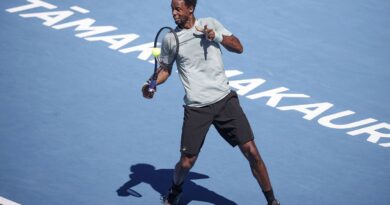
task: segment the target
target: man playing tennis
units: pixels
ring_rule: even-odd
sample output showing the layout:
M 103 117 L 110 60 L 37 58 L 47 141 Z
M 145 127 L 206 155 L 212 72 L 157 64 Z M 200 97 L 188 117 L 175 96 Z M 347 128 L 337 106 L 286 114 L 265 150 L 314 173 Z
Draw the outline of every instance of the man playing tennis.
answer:
M 175 167 L 172 185 L 167 194 L 163 199 L 164 205 L 178 205 L 182 190 L 182 186 L 186 176 L 196 161 L 209 128 L 212 123 L 221 136 L 232 146 L 238 146 L 249 162 L 253 175 L 259 184 L 269 205 L 279 205 L 280 203 L 275 199 L 267 170 L 254 141 L 254 137 L 248 121 L 240 106 L 237 94 L 230 89 L 224 70 L 220 44 L 230 52 L 243 53 L 243 48 L 239 40 L 219 22 L 212 18 L 205 18 L 195 19 L 194 12 L 197 0 L 172 0 L 171 5 L 173 17 L 177 25 L 176 32 L 180 42 L 179 51 L 176 62 L 180 78 L 185 89 L 184 117 L 181 140 L 181 157 Z M 172 68 L 171 64 L 166 66 L 160 66 L 157 81 L 157 85 L 165 82 L 170 75 Z M 155 93 L 149 91 L 147 83 L 142 88 L 143 97 L 150 99 Z M 161 45 L 163 50 L 170 45 Z

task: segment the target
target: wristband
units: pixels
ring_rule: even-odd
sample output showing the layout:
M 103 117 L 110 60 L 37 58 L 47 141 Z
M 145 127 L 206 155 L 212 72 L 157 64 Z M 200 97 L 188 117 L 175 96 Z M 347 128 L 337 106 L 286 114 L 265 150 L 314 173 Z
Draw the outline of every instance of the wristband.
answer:
M 223 40 L 223 35 L 221 33 L 215 32 L 214 31 L 215 35 L 215 36 L 213 40 L 214 41 L 218 43 L 221 43 Z

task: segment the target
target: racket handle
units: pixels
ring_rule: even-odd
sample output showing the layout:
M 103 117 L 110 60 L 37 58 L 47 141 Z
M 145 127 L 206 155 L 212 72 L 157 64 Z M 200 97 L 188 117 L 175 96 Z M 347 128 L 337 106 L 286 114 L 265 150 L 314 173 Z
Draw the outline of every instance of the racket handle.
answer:
M 151 92 L 155 92 L 157 83 L 156 80 L 151 80 L 150 84 L 149 85 L 149 90 L 147 91 Z

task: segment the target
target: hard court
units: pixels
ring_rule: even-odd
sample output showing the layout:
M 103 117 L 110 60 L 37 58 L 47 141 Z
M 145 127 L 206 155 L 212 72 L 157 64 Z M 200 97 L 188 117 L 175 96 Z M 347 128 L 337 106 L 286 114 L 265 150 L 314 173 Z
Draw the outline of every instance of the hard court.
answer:
M 160 195 L 166 192 L 170 184 L 174 166 L 180 155 L 179 149 L 183 112 L 183 89 L 175 67 L 170 79 L 159 88 L 153 100 L 142 99 L 140 88 L 154 70 L 149 47 L 158 29 L 163 26 L 175 26 L 171 14 L 170 1 L 145 0 L 141 1 L 109 0 L 89 1 L 83 0 L 0 0 L 0 205 L 47 205 L 145 205 L 160 204 Z M 353 205 L 390 204 L 390 26 L 390 2 L 385 0 L 345 0 L 341 1 L 285 0 L 234 1 L 230 0 L 198 0 L 195 17 L 214 17 L 242 41 L 244 52 L 241 56 L 222 49 L 225 67 L 232 89 L 239 93 L 241 104 L 251 124 L 257 144 L 268 169 L 276 196 L 285 205 Z M 200 155 L 186 182 L 182 205 L 257 205 L 266 203 L 244 157 L 237 148 L 231 148 L 211 126 Z

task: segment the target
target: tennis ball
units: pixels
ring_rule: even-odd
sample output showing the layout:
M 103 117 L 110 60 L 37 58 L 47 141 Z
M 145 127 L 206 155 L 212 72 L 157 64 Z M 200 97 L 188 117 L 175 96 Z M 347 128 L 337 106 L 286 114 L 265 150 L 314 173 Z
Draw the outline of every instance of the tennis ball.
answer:
M 152 54 L 154 57 L 158 57 L 161 53 L 161 48 L 152 48 Z

